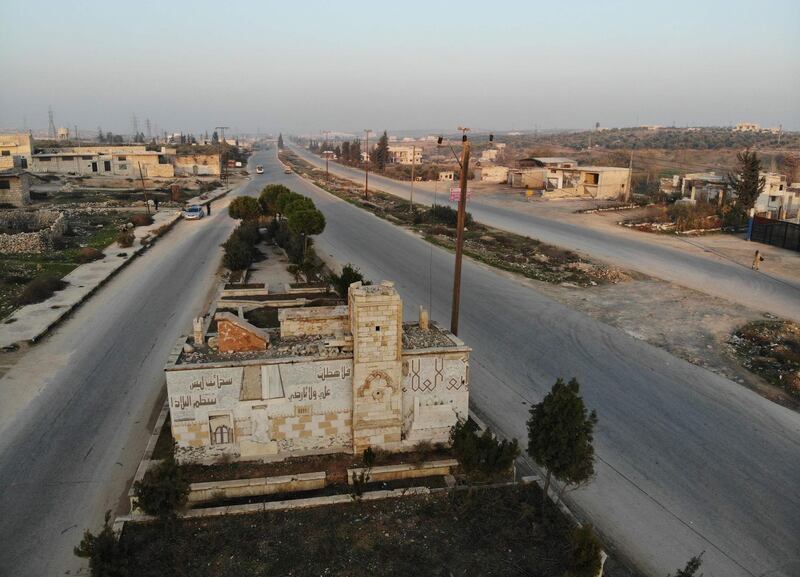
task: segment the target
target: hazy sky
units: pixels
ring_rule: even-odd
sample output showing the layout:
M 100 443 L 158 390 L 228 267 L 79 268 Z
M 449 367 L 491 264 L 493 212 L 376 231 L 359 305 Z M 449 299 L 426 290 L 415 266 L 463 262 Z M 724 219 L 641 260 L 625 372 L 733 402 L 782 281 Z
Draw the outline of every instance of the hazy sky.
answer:
M 52 104 L 57 125 L 78 125 L 80 130 L 130 132 L 132 113 L 168 131 L 200 131 L 224 124 L 241 131 L 291 131 L 454 128 L 460 124 L 498 130 L 564 127 L 627 126 L 636 124 L 723 125 L 745 121 L 800 130 L 800 3 L 796 0 L 662 1 L 480 2 L 396 1 L 221 2 L 149 0 L 133 2 L 0 0 L 0 127 L 47 128 L 47 107 Z

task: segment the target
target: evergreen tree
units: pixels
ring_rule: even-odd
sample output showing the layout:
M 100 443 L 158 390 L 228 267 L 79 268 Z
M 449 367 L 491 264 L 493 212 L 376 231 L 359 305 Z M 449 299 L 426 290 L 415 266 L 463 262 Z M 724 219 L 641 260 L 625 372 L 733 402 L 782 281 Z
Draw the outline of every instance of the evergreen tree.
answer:
M 755 204 L 756 200 L 763 190 L 765 185 L 765 178 L 760 175 L 761 167 L 761 162 L 756 153 L 748 149 L 737 154 L 738 166 L 738 173 L 729 175 L 728 183 L 731 190 L 736 196 L 734 207 L 735 217 L 740 221 L 744 219 L 749 211 Z
M 542 494 L 543 508 L 551 480 L 553 476 L 564 484 L 564 488 L 588 481 L 594 473 L 594 460 L 593 431 L 598 418 L 594 410 L 589 413 L 579 393 L 580 385 L 574 378 L 567 384 L 560 377 L 541 403 L 534 405 L 530 410 L 530 418 L 527 424 L 529 441 L 527 452 L 547 472 Z
M 106 139 L 105 135 L 102 130 L 101 127 L 98 127 L 98 136 L 97 138 L 98 142 L 103 143 L 107 140 Z
M 282 133 L 279 133 L 279 134 L 277 142 L 278 149 L 281 150 L 284 148 L 283 138 L 282 137 Z
M 372 160 L 377 168 L 383 171 L 389 159 L 389 141 L 387 131 L 384 131 L 379 139 L 372 156 Z
M 215 145 L 219 144 L 219 136 L 216 130 L 212 133 L 211 142 L 211 144 Z
M 79 557 L 89 559 L 89 568 L 91 577 L 124 577 L 128 574 L 125 551 L 113 529 L 111 511 L 106 512 L 103 528 L 96 536 L 87 529 L 84 534 L 80 544 L 73 549 L 74 554 Z
M 341 149 L 340 160 L 345 163 L 351 163 L 350 150 L 350 142 L 345 140 L 342 144 Z

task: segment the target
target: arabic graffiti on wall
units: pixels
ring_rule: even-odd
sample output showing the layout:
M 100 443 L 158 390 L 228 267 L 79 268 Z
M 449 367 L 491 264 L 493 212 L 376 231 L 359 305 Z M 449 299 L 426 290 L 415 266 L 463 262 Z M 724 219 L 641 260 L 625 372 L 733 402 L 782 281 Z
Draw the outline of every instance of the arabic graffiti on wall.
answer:
M 228 409 L 238 400 L 242 382 L 243 367 L 219 368 L 205 370 L 179 371 L 167 371 L 167 381 L 170 407 L 173 420 L 193 420 L 205 418 L 205 411 L 198 415 L 197 410 L 202 409 Z

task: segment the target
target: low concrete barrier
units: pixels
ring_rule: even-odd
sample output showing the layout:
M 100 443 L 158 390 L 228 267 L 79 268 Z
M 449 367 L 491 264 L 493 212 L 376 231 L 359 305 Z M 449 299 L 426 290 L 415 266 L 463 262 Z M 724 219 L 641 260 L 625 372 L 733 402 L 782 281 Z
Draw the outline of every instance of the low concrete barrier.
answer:
M 326 472 L 313 472 L 290 475 L 221 481 L 204 482 L 191 484 L 188 499 L 189 504 L 196 504 L 221 499 L 262 496 L 271 494 L 308 491 L 325 488 L 326 482 Z
M 264 283 L 255 283 L 250 286 L 237 288 L 232 288 L 224 287 L 219 298 L 225 298 L 247 296 L 263 296 L 269 294 L 269 290 Z
M 454 459 L 446 459 L 448 460 L 429 461 L 417 464 L 406 464 L 379 466 L 372 467 L 369 473 L 369 481 L 373 482 L 390 481 L 404 479 L 435 476 L 443 476 L 451 474 L 452 470 L 458 466 L 458 461 Z M 348 476 L 348 484 L 352 485 L 354 476 L 358 475 L 367 470 L 364 468 L 348 468 L 347 472 Z

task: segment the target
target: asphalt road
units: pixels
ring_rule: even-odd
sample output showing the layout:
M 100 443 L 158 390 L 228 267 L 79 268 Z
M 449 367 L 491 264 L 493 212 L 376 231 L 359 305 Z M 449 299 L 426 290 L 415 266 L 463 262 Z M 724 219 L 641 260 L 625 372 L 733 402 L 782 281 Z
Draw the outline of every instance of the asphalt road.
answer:
M 235 224 L 227 215 L 228 197 L 213 203 L 211 216 L 198 221 L 181 221 L 149 250 L 124 269 L 62 325 L 23 357 L 0 381 L 0 576 L 38 577 L 73 574 L 85 565 L 71 554 L 86 527 L 98 530 L 107 509 L 117 510 L 145 448 L 153 413 L 163 386 L 163 368 L 169 352 L 180 334 L 189 332 L 193 315 L 201 314 L 213 288 L 221 256 L 219 247 Z M 255 195 L 261 189 L 269 174 L 255 176 L 243 189 Z
M 671 355 L 538 294 L 525 281 L 467 260 L 463 270 L 461 337 L 473 348 L 471 404 L 494 428 L 525 443 L 529 404 L 540 400 L 558 376 L 579 378 L 587 404 L 598 411 L 596 479 L 586 488 L 570 494 L 569 503 L 588 517 L 614 546 L 652 576 L 662 577 L 682 566 L 692 556 L 706 550 L 703 569 L 707 577 L 800 575 L 800 496 L 795 488 L 800 477 L 800 416 L 766 400 L 739 385 Z M 404 300 L 406 315 L 411 320 L 418 304 L 430 305 L 433 319 L 448 323 L 452 284 L 452 255 L 293 176 L 282 180 L 292 188 L 312 197 L 327 217 L 327 227 L 317 246 L 341 262 L 353 261 L 371 280 L 393 279 Z
M 797 279 L 779 278 L 753 271 L 746 267 L 713 254 L 696 252 L 693 247 L 675 247 L 672 240 L 661 239 L 653 235 L 636 234 L 624 229 L 593 228 L 513 209 L 493 202 L 486 198 L 477 196 L 469 199 L 468 208 L 476 220 L 491 226 L 532 237 L 556 245 L 585 253 L 603 261 L 637 271 L 740 304 L 800 322 L 800 283 Z M 409 199 L 410 183 L 403 183 L 370 173 L 370 187 Z M 362 170 L 330 161 L 329 169 L 332 174 L 364 183 L 364 174 Z M 430 205 L 434 202 L 434 194 L 417 185 L 414 192 L 414 201 Z M 324 160 L 297 146 L 292 146 L 292 150 L 308 161 L 324 168 Z M 447 191 L 438 193 L 438 203 L 447 202 Z

